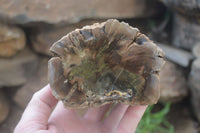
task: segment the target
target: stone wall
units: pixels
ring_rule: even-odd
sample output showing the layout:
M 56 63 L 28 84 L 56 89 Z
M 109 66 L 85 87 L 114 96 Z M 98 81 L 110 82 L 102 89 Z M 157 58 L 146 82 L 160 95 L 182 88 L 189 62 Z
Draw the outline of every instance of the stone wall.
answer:
M 127 22 L 133 27 L 137 27 L 154 41 L 158 41 L 165 52 L 167 62 L 160 73 L 161 85 L 160 83 L 161 95 L 160 102 L 180 103 L 186 100 L 191 103 L 192 108 L 190 111 L 194 112 L 198 119 L 189 119 L 193 123 L 200 121 L 200 105 L 198 101 L 200 100 L 200 76 L 199 54 L 197 46 L 200 46 L 199 40 L 200 36 L 200 27 L 198 21 L 198 15 L 194 16 L 195 21 L 191 20 L 187 13 L 181 10 L 182 8 L 188 10 L 193 10 L 182 5 L 178 5 L 169 0 L 161 0 L 171 9 L 167 9 L 163 4 L 156 0 L 84 0 L 86 1 L 78 0 L 47 0 L 49 1 L 29 0 L 1 0 L 0 3 L 0 133 L 7 133 L 12 132 L 24 109 L 34 93 L 40 89 L 48 83 L 47 76 L 47 64 L 48 60 L 51 56 L 49 49 L 53 43 L 68 33 L 78 28 L 97 22 L 102 22 L 110 18 L 115 18 Z M 200 13 L 195 7 L 195 12 Z M 162 44 L 167 42 L 167 46 Z M 176 53 L 172 56 L 169 56 L 173 53 Z

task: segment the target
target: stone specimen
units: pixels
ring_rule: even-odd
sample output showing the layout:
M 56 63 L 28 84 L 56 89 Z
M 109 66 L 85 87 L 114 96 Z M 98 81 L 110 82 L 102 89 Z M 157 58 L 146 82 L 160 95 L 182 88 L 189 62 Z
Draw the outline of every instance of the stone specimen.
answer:
M 26 41 L 24 32 L 20 29 L 16 27 L 12 26 L 10 26 L 3 24 L 0 23 L 0 57 L 10 57 L 14 55 L 20 50 L 22 50 L 25 46 Z
M 28 77 L 30 77 L 36 69 L 37 67 L 37 63 L 38 59 L 36 55 L 27 48 L 25 48 L 25 49 L 21 51 L 16 55 L 12 58 L 4 58 L 0 59 L 0 87 L 4 86 L 7 87 L 14 86 L 18 86 L 23 84 L 27 81 Z
M 82 1 L 78 0 L 58 0 L 60 1 L 52 0 L 45 1 L 25 0 L 0 0 L 0 16 L 11 20 L 15 23 L 22 24 L 37 22 L 44 22 L 54 24 L 63 22 L 70 23 L 74 23 L 84 19 L 97 18 L 127 18 L 140 17 L 144 17 L 152 15 L 156 13 L 156 1 L 142 0 L 108 0 L 110 1 L 104 0 L 86 0 Z
M 63 101 L 65 107 L 72 108 L 97 107 L 106 104 L 120 102 L 124 104 L 135 105 L 140 104 L 144 105 L 149 104 L 154 104 L 158 102 L 160 92 L 159 87 L 159 72 L 165 61 L 163 59 L 164 54 L 160 48 L 159 48 L 143 34 L 141 34 L 137 28 L 134 28 L 123 22 L 121 24 L 119 21 L 111 19 L 103 23 L 96 23 L 90 26 L 86 26 L 81 29 L 76 29 L 75 31 L 71 32 L 55 43 L 53 45 L 50 50 L 55 56 L 49 60 L 49 80 L 51 87 L 53 90 L 53 95 L 58 99 Z
M 5 95 L 5 94 L 1 88 L 0 91 L 0 124 L 6 119 L 9 113 L 10 107 L 9 102 L 8 104 L 8 100 Z

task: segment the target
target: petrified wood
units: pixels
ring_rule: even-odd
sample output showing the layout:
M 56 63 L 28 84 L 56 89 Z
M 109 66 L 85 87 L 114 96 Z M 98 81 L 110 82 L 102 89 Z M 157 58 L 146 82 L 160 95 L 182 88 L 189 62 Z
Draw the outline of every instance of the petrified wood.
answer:
M 49 79 L 50 85 L 53 91 L 53 95 L 58 99 L 63 101 L 65 107 L 70 108 L 98 107 L 105 104 L 118 102 L 131 105 L 143 104 L 154 104 L 158 101 L 160 92 L 159 87 L 159 72 L 164 63 L 163 57 L 164 55 L 161 49 L 159 48 L 150 40 L 145 35 L 140 33 L 138 29 L 134 28 L 123 22 L 121 23 L 116 20 L 111 19 L 102 23 L 96 23 L 90 26 L 86 26 L 81 29 L 76 29 L 65 36 L 55 43 L 53 45 L 50 50 L 55 56 L 49 60 Z

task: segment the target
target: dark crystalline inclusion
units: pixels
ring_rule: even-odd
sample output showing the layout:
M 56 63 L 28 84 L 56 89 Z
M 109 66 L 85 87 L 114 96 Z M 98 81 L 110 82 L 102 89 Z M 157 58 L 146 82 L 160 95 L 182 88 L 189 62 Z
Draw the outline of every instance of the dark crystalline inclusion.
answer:
M 137 28 L 134 28 L 123 22 L 111 19 L 103 23 L 96 23 L 90 26 L 86 26 L 81 29 L 77 29 L 68 34 L 55 43 L 53 45 L 50 50 L 55 56 L 49 60 L 49 79 L 50 85 L 53 91 L 53 95 L 58 99 L 63 101 L 66 108 L 72 108 L 97 107 L 106 104 L 119 102 L 125 104 L 134 105 L 141 104 L 143 105 L 148 104 L 154 104 L 158 101 L 160 92 L 159 87 L 159 78 L 158 74 L 162 66 L 164 65 L 163 54 L 162 50 L 159 48 L 143 34 L 141 34 Z

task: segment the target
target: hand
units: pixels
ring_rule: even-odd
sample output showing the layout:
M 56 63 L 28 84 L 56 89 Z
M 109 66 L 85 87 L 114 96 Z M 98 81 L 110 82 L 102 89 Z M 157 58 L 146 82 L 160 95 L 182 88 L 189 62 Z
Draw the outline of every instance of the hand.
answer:
M 42 89 L 34 94 L 33 97 L 24 112 L 22 116 L 20 121 L 16 127 L 13 133 L 133 133 L 135 130 L 147 106 L 132 106 L 117 104 L 111 112 L 108 117 L 107 116 L 103 122 L 102 119 L 110 105 L 106 105 L 98 108 L 89 108 L 85 115 L 82 117 L 76 115 L 76 110 L 71 110 L 64 108 L 62 103 L 57 101 L 52 94 L 49 84 Z

